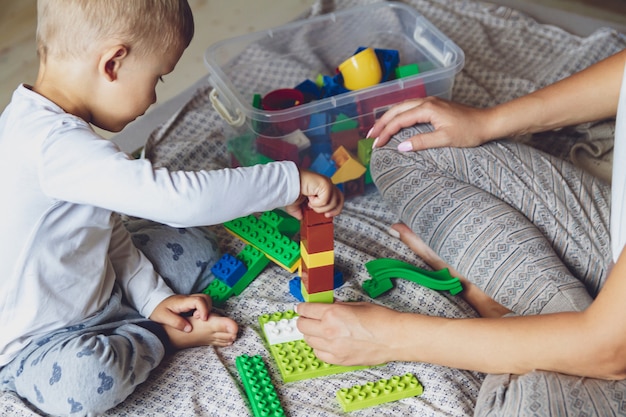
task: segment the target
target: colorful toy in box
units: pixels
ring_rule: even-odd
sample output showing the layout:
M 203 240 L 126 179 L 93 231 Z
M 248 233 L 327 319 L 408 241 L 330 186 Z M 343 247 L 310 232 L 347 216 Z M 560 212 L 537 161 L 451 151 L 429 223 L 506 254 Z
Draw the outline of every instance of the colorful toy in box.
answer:
M 254 121 L 255 134 L 238 137 L 229 143 L 233 166 L 246 166 L 278 160 L 290 160 L 303 168 L 313 170 L 329 177 L 339 186 L 347 197 L 362 194 L 366 185 L 371 183 L 369 172 L 369 155 L 365 158 L 352 156 L 363 153 L 365 135 L 377 118 L 392 105 L 410 98 L 426 96 L 426 91 L 420 82 L 415 86 L 351 101 L 345 101 L 329 110 L 318 112 L 294 112 L 294 116 L 276 122 Z M 268 112 L 283 111 L 332 96 L 374 86 L 387 81 L 419 74 L 419 67 L 415 62 L 400 67 L 400 58 L 398 50 L 358 47 L 354 54 L 340 64 L 333 76 L 319 74 L 315 80 L 305 80 L 292 88 L 282 88 L 271 91 L 263 96 L 255 93 L 252 105 Z

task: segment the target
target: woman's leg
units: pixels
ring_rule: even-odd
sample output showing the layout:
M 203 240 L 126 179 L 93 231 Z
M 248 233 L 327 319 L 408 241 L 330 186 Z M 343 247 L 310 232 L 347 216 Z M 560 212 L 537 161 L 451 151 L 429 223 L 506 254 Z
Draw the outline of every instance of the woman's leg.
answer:
M 535 314 L 555 311 L 584 309 L 596 294 L 605 278 L 611 257 L 608 232 L 610 189 L 608 185 L 565 162 L 523 145 L 510 142 L 493 142 L 477 148 L 466 149 L 446 148 L 404 153 L 397 152 L 396 147 L 401 137 L 413 135 L 420 129 L 429 129 L 429 125 L 419 125 L 398 134 L 386 147 L 373 152 L 371 163 L 372 176 L 383 197 L 396 209 L 401 219 L 447 262 L 496 301 L 518 314 Z

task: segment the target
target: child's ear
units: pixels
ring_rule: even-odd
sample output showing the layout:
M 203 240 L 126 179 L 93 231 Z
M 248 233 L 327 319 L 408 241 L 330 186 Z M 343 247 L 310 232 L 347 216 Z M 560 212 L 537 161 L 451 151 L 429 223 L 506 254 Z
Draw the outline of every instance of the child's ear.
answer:
M 119 71 L 122 65 L 123 61 L 128 55 L 128 48 L 123 45 L 117 45 L 106 50 L 102 55 L 99 64 L 99 72 L 109 81 L 114 81 L 117 79 Z

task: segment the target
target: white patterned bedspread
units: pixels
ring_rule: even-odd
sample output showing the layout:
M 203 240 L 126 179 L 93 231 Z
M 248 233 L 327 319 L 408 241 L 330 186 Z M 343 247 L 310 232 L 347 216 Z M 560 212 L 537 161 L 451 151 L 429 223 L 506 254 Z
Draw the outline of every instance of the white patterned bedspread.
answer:
M 482 374 L 427 364 L 396 362 L 368 369 L 288 383 L 283 382 L 263 340 L 257 319 L 259 315 L 291 309 L 296 301 L 289 293 L 288 284 L 292 274 L 272 264 L 239 296 L 233 297 L 223 305 L 223 313 L 239 322 L 241 331 L 236 344 L 227 348 L 196 348 L 179 352 L 165 360 L 147 381 L 123 403 L 105 415 L 114 416 L 245 416 L 252 415 L 234 362 L 237 356 L 261 354 L 268 365 L 283 407 L 288 416 L 332 416 L 344 414 L 335 398 L 336 391 L 341 388 L 411 372 L 417 376 L 424 388 L 423 395 L 353 412 L 353 416 L 472 416 L 476 398 L 483 378 Z M 586 38 L 579 38 L 554 27 L 542 25 L 508 8 L 459 0 L 412 0 L 408 2 L 465 51 L 466 67 L 457 77 L 453 93 L 454 100 L 483 107 L 523 94 L 561 78 L 625 47 L 626 37 L 609 29 L 602 29 Z M 386 233 L 387 227 L 397 219 L 392 207 L 388 207 L 371 185 L 364 195 L 349 199 L 344 211 L 335 221 L 335 266 L 344 273 L 345 284 L 334 292 L 337 300 L 371 300 L 360 286 L 369 276 L 363 264 L 373 259 L 387 257 L 405 260 L 425 269 L 425 264 L 401 243 Z M 212 108 L 207 95 L 211 89 L 208 84 L 199 87 L 192 100 L 164 125 L 155 130 L 147 142 L 145 155 L 156 164 L 176 169 L 218 168 L 230 165 L 224 138 L 233 132 Z M 475 312 L 458 297 L 436 292 L 407 281 L 397 280 L 394 289 L 373 301 L 398 310 L 456 318 L 475 316 Z M 539 137 L 543 148 L 565 157 L 572 144 L 588 138 L 579 131 L 567 130 Z M 0 416 L 30 416 L 37 414 L 13 394 L 1 393 L 0 398 Z M 235 255 L 244 244 L 226 232 L 221 225 L 214 229 L 221 239 L 223 251 Z M 311 16 L 368 1 L 321 1 L 311 9 Z M 553 139 L 567 139 L 556 148 L 544 145 L 554 143 Z M 533 143 L 540 143 L 534 138 L 526 138 Z

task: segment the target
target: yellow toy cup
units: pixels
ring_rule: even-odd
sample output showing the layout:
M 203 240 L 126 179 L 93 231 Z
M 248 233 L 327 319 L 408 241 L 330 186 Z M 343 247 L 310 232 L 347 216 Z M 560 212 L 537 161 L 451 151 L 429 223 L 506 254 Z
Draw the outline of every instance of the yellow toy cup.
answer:
M 345 89 L 356 90 L 369 87 L 380 83 L 382 76 L 382 71 L 377 57 L 373 48 L 367 48 L 356 54 L 340 64 L 338 68 L 343 77 Z

